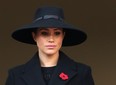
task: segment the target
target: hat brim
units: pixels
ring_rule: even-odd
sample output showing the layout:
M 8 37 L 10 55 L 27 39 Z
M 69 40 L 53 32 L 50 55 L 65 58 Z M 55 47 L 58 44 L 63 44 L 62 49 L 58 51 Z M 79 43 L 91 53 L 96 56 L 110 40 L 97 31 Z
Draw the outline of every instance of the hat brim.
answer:
M 36 43 L 33 39 L 32 35 L 32 31 L 35 29 L 37 29 L 43 27 L 47 28 L 51 27 L 58 28 L 63 28 L 65 31 L 65 36 L 63 41 L 62 46 L 71 46 L 80 44 L 85 41 L 87 37 L 86 33 L 81 30 L 78 28 L 73 27 L 73 26 L 66 23 L 64 21 L 52 19 L 48 19 L 44 20 L 45 19 L 41 20 L 40 20 L 32 23 L 28 25 L 26 25 L 17 30 L 12 33 L 12 37 L 16 40 L 24 43 L 33 44 L 35 45 Z

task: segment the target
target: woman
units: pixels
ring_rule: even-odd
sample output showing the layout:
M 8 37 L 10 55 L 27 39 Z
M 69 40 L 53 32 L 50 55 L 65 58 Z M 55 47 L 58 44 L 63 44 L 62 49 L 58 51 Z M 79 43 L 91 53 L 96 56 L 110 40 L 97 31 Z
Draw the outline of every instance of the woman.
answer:
M 23 27 L 13 32 L 12 37 L 17 40 L 24 43 L 32 44 L 37 45 L 38 50 L 36 54 L 34 55 L 32 59 L 25 64 L 14 68 L 9 71 L 9 75 L 6 82 L 6 85 L 94 85 L 93 79 L 91 74 L 91 70 L 89 66 L 74 61 L 70 59 L 67 55 L 60 51 L 60 48 L 63 46 L 71 46 L 80 44 L 85 41 L 87 36 L 86 35 L 84 32 L 79 29 L 76 29 L 72 26 L 64 22 L 64 18 L 63 11 L 61 8 L 53 7 L 42 7 L 44 8 L 39 8 L 36 12 L 35 17 L 33 23 L 26 25 Z

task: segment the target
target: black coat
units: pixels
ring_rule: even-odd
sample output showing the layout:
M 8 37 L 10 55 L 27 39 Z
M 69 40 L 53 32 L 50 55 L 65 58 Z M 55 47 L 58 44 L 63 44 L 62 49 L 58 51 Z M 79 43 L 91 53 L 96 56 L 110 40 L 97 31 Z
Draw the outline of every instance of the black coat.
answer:
M 78 63 L 74 61 L 64 54 L 65 53 L 60 52 L 60 55 L 57 66 L 54 71 L 53 74 L 52 78 L 50 80 L 48 85 L 94 85 L 93 79 L 91 74 L 91 70 L 90 67 L 84 64 Z M 9 71 L 9 73 L 6 83 L 6 85 L 45 85 L 44 79 L 43 79 L 42 75 L 41 68 L 39 60 L 37 53 L 36 53 L 32 59 L 28 62 L 25 64 L 14 68 Z M 68 79 L 66 80 L 64 80 L 58 76 L 63 72 L 64 73 L 66 73 L 64 74 L 68 76 Z

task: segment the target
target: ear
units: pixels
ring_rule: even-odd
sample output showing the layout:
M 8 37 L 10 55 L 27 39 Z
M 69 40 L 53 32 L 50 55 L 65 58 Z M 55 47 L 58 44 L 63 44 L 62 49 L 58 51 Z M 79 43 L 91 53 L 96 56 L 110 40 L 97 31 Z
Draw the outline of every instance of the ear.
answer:
M 33 31 L 32 33 L 32 36 L 35 42 L 36 42 L 36 35 Z

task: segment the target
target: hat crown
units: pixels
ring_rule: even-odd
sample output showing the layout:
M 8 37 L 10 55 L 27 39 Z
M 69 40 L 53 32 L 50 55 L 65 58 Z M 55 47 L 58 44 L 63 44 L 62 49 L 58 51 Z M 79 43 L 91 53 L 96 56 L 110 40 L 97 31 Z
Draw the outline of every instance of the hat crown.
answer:
M 59 18 L 64 19 L 64 14 L 62 9 L 61 8 L 53 7 L 41 7 L 43 8 L 38 8 L 35 14 L 34 20 L 35 20 L 42 17 L 46 16 L 50 17 L 50 16 L 54 17 L 58 17 Z
M 24 26 L 19 29 L 18 29 L 12 33 L 12 37 L 17 40 L 24 43 L 35 44 L 36 44 L 36 43 L 32 36 L 32 32 L 36 29 L 38 29 L 42 27 L 49 28 L 49 27 L 58 28 L 63 28 L 65 30 L 66 34 L 63 40 L 62 46 L 71 46 L 79 44 L 85 41 L 87 37 L 86 33 L 85 33 L 82 31 L 78 29 L 74 29 L 76 28 L 72 26 L 73 25 L 68 24 L 63 20 L 64 18 L 64 14 L 62 8 L 52 7 L 44 7 L 37 9 L 37 10 L 35 14 L 34 21 L 30 24 Z

